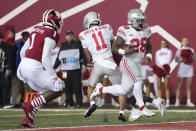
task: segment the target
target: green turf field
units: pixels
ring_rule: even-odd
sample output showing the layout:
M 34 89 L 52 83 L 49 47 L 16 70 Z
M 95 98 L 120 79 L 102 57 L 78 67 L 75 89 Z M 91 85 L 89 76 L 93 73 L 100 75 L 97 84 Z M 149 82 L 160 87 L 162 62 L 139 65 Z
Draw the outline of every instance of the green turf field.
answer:
M 156 116 L 150 117 L 143 117 L 140 119 L 136 121 L 132 122 L 121 122 L 117 120 L 118 114 L 118 110 L 116 110 L 98 109 L 93 115 L 90 119 L 84 119 L 82 114 L 86 111 L 84 110 L 77 110 L 71 109 L 73 110 L 57 110 L 53 111 L 49 110 L 45 111 L 39 111 L 38 115 L 35 119 L 35 123 L 40 127 L 42 128 L 47 127 L 62 127 L 81 126 L 102 125 L 108 125 L 129 124 L 133 124 L 154 123 L 166 122 L 187 121 L 196 121 L 196 111 L 194 110 L 177 110 L 178 112 L 174 110 L 169 110 L 167 114 L 164 118 L 161 117 L 159 112 L 156 112 Z M 11 110 L 0 110 L 0 130 L 5 129 L 22 129 L 24 128 L 19 125 L 21 121 L 24 116 L 24 112 L 21 110 L 15 110 L 17 111 Z M 127 111 L 126 115 L 128 116 L 129 114 Z M 105 120 L 106 122 L 103 121 Z

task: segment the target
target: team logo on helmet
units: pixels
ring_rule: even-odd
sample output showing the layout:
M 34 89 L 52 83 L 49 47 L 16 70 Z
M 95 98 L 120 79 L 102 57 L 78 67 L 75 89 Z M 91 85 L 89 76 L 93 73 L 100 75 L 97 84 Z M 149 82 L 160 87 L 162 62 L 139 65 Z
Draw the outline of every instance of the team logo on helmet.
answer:
M 43 15 L 43 19 L 42 22 L 43 20 L 43 25 L 47 25 L 52 27 L 55 28 L 59 33 L 63 25 L 63 21 L 59 12 L 53 9 L 51 9 L 46 11 L 45 11 Z

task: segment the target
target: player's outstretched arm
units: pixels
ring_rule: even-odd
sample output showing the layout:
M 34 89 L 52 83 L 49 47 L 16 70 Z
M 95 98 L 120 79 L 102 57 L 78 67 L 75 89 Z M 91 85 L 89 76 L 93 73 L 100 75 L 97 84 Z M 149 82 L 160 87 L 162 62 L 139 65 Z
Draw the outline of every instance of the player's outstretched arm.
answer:
M 116 53 L 123 55 L 127 55 L 135 53 L 134 47 L 133 49 L 130 45 L 126 45 L 125 42 L 122 37 L 118 36 L 117 37 L 117 38 L 114 42 L 112 46 L 112 50 L 114 54 L 115 53 L 118 54 Z

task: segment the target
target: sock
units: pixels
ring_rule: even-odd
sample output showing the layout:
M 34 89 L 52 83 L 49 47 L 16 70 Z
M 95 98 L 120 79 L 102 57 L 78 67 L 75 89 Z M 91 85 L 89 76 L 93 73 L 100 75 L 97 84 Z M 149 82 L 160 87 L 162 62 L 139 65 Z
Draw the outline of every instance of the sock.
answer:
M 176 99 L 176 103 L 179 103 L 179 99 Z
M 43 95 L 40 95 L 40 96 L 31 101 L 31 105 L 37 109 L 40 109 L 42 104 L 45 104 L 46 102 L 45 97 L 44 99 Z
M 90 102 L 91 107 L 94 103 L 95 105 L 95 101 L 90 101 Z
M 170 103 L 168 99 L 167 98 L 166 103 Z
M 189 99 L 187 99 L 187 103 L 191 103 L 191 100 Z
M 137 102 L 138 106 L 141 107 L 144 105 L 143 97 L 142 90 L 142 81 L 137 81 L 139 82 L 134 83 L 134 86 L 133 93 Z
M 120 110 L 119 113 L 124 115 L 124 111 Z
M 117 95 L 124 94 L 125 96 L 125 93 L 121 86 L 122 85 L 114 84 L 116 85 L 108 86 L 103 88 L 102 93 L 106 93 L 110 94 L 114 96 L 119 96 Z

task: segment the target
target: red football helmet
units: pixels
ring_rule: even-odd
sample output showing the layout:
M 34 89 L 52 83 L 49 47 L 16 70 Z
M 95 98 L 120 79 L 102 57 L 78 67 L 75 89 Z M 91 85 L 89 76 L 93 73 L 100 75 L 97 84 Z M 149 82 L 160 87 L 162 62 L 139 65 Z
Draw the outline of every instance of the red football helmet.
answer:
M 51 26 L 57 30 L 59 33 L 63 25 L 63 21 L 59 12 L 53 9 L 51 9 L 46 11 L 45 11 L 43 15 L 43 25 L 46 25 Z

